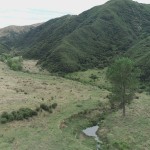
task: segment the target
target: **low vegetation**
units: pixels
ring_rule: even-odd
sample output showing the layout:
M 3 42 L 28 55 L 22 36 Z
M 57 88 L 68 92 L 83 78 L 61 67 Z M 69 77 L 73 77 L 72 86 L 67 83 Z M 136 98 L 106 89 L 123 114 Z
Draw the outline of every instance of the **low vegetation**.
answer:
M 2 113 L 0 117 L 0 121 L 2 124 L 16 120 L 20 120 L 27 119 L 29 118 L 37 115 L 37 112 L 31 109 L 27 108 L 21 108 L 17 111 L 13 111 L 9 113 L 5 112 Z
M 126 106 L 126 117 L 122 118 L 120 110 L 103 116 L 100 109 L 108 105 L 108 96 L 110 92 L 108 92 L 110 85 L 105 76 L 107 69 L 99 70 L 90 70 L 68 74 L 67 79 L 59 77 L 42 74 L 29 74 L 26 72 L 15 72 L 8 69 L 4 63 L 0 62 L 1 71 L 0 74 L 0 82 L 4 89 L 0 91 L 0 95 L 4 95 L 1 101 L 0 109 L 1 114 L 0 135 L 0 149 L 6 150 L 11 148 L 24 150 L 27 149 L 33 149 L 40 150 L 41 148 L 54 150 L 55 149 L 64 149 L 68 150 L 77 149 L 87 150 L 95 149 L 96 143 L 93 138 L 89 138 L 82 134 L 82 130 L 88 126 L 95 125 L 98 121 L 100 126 L 99 134 L 102 142 L 101 144 L 104 148 L 104 150 L 112 149 L 142 149 L 145 145 L 149 148 L 149 139 L 148 129 L 150 125 L 148 121 L 149 107 L 149 96 L 144 93 L 136 94 L 131 104 Z M 89 77 L 93 74 L 98 77 L 95 81 Z M 24 116 L 23 120 L 15 121 L 14 116 L 17 118 Z M 34 116 L 31 110 L 32 110 L 39 115 Z M 142 141 L 146 141 L 144 145 Z M 80 78 L 77 81 L 76 78 Z M 135 138 L 136 136 L 141 138 Z
M 39 115 L 38 114 L 38 112 L 43 110 L 48 112 L 51 113 L 52 113 L 52 109 L 55 109 L 57 107 L 57 103 L 53 103 L 52 105 L 47 105 L 43 103 L 39 106 L 41 107 L 38 107 L 34 110 L 33 110 L 29 108 L 21 108 L 17 111 L 13 111 L 9 113 L 7 112 L 3 112 L 0 116 L 0 123 L 4 124 L 8 122 L 11 122 L 15 120 L 20 120 L 27 119 L 31 117 Z
M 34 28 L 22 29 L 26 32 L 16 34 L 12 32 L 4 37 L 0 37 L 0 71 L 0 83 L 1 87 L 0 94 L 0 149 L 5 150 L 13 149 L 16 150 L 42 150 L 93 150 L 97 147 L 94 138 L 85 136 L 81 131 L 86 127 L 98 124 L 100 127 L 98 134 L 100 138 L 100 143 L 103 150 L 150 150 L 150 136 L 149 132 L 150 122 L 150 106 L 149 93 L 145 93 L 145 89 L 149 90 L 150 72 L 150 55 L 149 51 L 150 31 L 150 5 L 140 4 L 131 0 L 111 0 L 101 6 L 97 6 L 78 15 L 68 15 L 48 21 Z M 135 66 L 141 68 L 140 85 L 140 89 L 136 90 L 137 77 Z M 124 58 L 117 61 L 107 70 L 114 59 L 119 56 L 127 56 L 135 61 L 135 65 L 128 59 Z M 21 56 L 28 58 L 33 58 L 39 61 L 24 61 Z M 42 71 L 46 69 L 53 74 Z M 123 108 L 123 118 L 122 115 L 122 110 L 117 108 Z M 107 77 L 112 82 L 108 83 Z M 6 53 L 10 51 L 10 54 Z
M 110 150 L 139 150 L 146 149 L 146 150 L 150 149 L 150 137 L 149 133 L 150 119 L 149 120 L 150 114 L 150 104 L 149 97 L 150 95 L 145 93 L 140 94 L 136 94 L 136 97 L 131 104 L 126 106 L 126 110 L 127 114 L 126 117 L 123 118 L 121 114 L 121 110 L 112 113 L 105 117 L 105 120 L 102 122 L 98 133 L 101 138 L 102 140 L 103 138 L 104 145 L 103 149 Z
M 22 64 L 23 60 L 21 56 L 13 57 L 13 55 L 4 53 L 5 54 L 1 54 L 0 59 L 1 61 L 6 63 L 10 68 L 11 69 L 15 71 L 21 71 L 22 69 Z
M 1 98 L 0 113 L 1 115 L 5 112 L 10 115 L 13 111 L 17 112 L 21 108 L 28 108 L 37 112 L 38 115 L 30 117 L 27 119 L 10 121 L 4 124 L 0 124 L 0 149 L 6 150 L 9 149 L 19 149 L 23 150 L 28 149 L 34 149 L 38 150 L 43 149 L 48 149 L 53 150 L 57 149 L 61 150 L 64 149 L 68 150 L 77 149 L 87 150 L 95 148 L 96 142 L 92 138 L 90 139 L 79 137 L 75 137 L 75 134 L 72 134 L 71 126 L 68 124 L 64 131 L 60 126 L 65 126 L 62 122 L 67 118 L 72 116 L 81 112 L 86 114 L 87 110 L 95 109 L 101 102 L 107 101 L 106 97 L 108 93 L 106 90 L 102 90 L 96 86 L 89 85 L 59 77 L 36 73 L 36 74 L 24 72 L 18 72 L 11 70 L 7 67 L 5 63 L 0 62 L 0 83 L 3 88 L 0 92 Z M 75 123 L 74 130 L 76 127 L 77 130 L 82 132 L 79 127 L 78 122 Z M 83 120 L 82 124 L 82 128 L 86 127 L 86 120 Z M 46 108 L 46 111 L 39 106 Z M 27 68 L 34 69 L 33 67 L 29 67 Z M 53 113 L 49 112 L 51 109 Z M 7 120 L 5 118 L 4 122 Z

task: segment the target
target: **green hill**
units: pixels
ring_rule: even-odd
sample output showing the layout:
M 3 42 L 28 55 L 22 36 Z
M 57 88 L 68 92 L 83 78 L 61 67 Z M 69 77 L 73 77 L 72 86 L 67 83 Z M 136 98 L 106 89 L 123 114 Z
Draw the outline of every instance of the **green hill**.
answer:
M 115 56 L 121 55 L 129 51 L 134 51 L 134 47 L 141 41 L 147 38 L 150 34 L 150 5 L 144 4 L 140 4 L 131 0 L 111 0 L 103 5 L 95 7 L 80 14 L 76 16 L 67 15 L 59 18 L 53 19 L 37 27 L 22 35 L 18 40 L 14 42 L 13 48 L 18 51 L 22 51 L 25 57 L 39 59 L 38 63 L 51 72 L 56 72 L 65 73 L 72 72 L 80 70 L 84 70 L 92 68 L 102 68 L 109 65 Z M 141 51 L 141 55 L 143 55 L 142 50 Z
M 3 28 L 0 29 L 0 44 L 5 45 L 7 47 L 8 47 L 9 50 L 13 49 L 13 48 L 19 39 L 26 33 L 33 29 L 39 25 L 41 24 L 33 24 L 35 25 L 20 26 L 14 26 L 14 25 Z
M 0 53 L 5 53 L 10 52 L 10 48 L 3 44 L 0 44 Z
M 147 37 L 143 39 L 138 42 L 128 50 L 127 55 L 127 56 L 132 58 L 141 69 L 142 70 L 142 74 L 141 79 L 146 82 L 146 81 L 150 81 L 150 76 L 149 78 L 150 70 L 150 36 L 147 36 Z

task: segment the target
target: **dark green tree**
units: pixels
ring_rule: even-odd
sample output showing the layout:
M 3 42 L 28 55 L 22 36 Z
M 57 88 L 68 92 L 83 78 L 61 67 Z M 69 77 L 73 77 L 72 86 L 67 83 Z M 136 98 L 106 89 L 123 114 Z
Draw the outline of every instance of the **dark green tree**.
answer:
M 134 62 L 128 58 L 124 58 L 124 57 L 116 60 L 114 64 L 109 68 L 108 67 L 107 73 L 107 77 L 110 81 L 112 85 L 112 92 L 110 96 L 110 102 L 112 107 L 115 106 L 116 103 L 118 107 L 119 105 L 123 110 L 123 116 L 125 116 L 125 110 L 126 112 L 125 105 L 130 103 L 133 98 L 134 95 L 137 88 L 138 83 L 139 69 L 134 66 Z

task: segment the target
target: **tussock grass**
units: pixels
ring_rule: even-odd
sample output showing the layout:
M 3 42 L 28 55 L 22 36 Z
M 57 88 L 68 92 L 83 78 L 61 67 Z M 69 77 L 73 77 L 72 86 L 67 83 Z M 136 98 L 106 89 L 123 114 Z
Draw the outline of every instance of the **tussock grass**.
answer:
M 69 129 L 63 132 L 60 128 L 60 125 L 62 121 L 79 112 L 97 107 L 100 101 L 104 102 L 108 100 L 105 99 L 108 93 L 106 90 L 100 90 L 97 86 L 85 85 L 82 83 L 58 77 L 42 74 L 24 73 L 26 72 L 16 72 L 9 69 L 4 63 L 0 62 L 0 82 L 1 86 L 0 95 L 0 114 L 5 111 L 9 113 L 26 107 L 35 110 L 42 103 L 48 105 L 52 104 L 57 103 L 58 105 L 53 113 L 49 114 L 49 112 L 43 111 L 38 113 L 38 116 L 32 118 L 28 118 L 28 120 L 16 121 L 10 122 L 6 124 L 0 124 L 0 149 L 5 150 L 12 149 L 19 150 L 32 149 L 39 150 L 43 149 L 50 150 L 70 150 L 75 149 L 90 150 L 95 148 L 95 141 L 92 139 L 82 141 L 82 138 L 77 138 L 71 133 Z M 82 107 L 77 107 L 80 105 Z
M 127 106 L 127 114 L 125 118 L 122 117 L 122 113 L 121 110 L 110 115 L 106 117 L 105 121 L 103 122 L 101 130 L 99 130 L 99 136 L 104 138 L 102 139 L 107 139 L 108 144 L 109 148 L 107 146 L 107 149 L 126 149 L 131 150 L 135 149 L 136 150 L 140 150 L 144 149 L 146 150 L 150 149 L 150 136 L 149 132 L 150 128 L 150 103 L 149 96 L 144 93 L 142 94 L 138 94 L 139 98 L 140 99 L 135 99 L 131 105 Z

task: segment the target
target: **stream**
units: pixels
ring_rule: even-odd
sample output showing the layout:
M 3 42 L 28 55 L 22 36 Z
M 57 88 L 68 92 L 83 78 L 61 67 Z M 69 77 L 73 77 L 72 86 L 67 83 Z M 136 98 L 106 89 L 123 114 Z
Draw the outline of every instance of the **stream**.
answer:
M 96 126 L 90 127 L 83 130 L 83 133 L 88 136 L 93 137 L 94 137 L 96 142 L 97 142 L 96 149 L 97 150 L 101 150 L 99 137 L 98 137 L 96 133 L 99 127 L 97 124 Z

